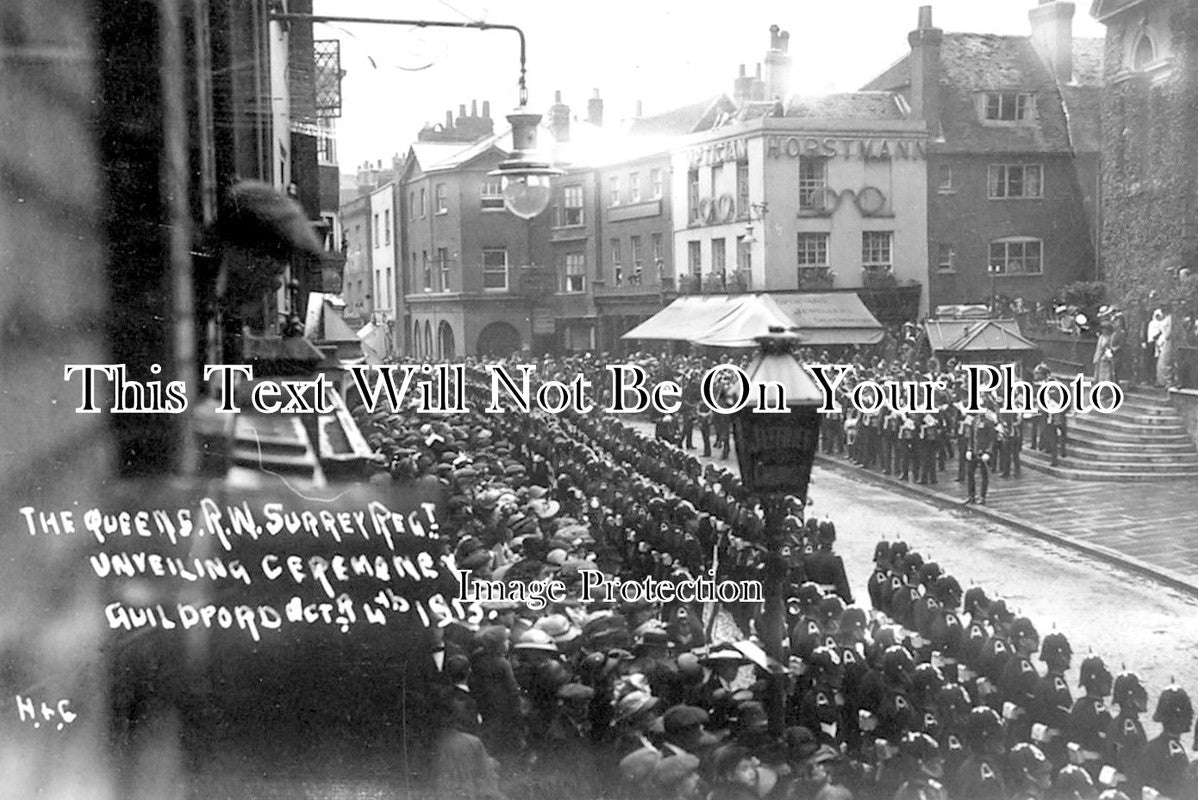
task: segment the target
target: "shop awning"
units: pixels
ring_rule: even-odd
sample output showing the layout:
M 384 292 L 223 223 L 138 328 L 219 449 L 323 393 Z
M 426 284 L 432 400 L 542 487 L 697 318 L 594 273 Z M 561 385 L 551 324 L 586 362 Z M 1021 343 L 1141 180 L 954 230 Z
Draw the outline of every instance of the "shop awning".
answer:
M 649 319 L 632 329 L 620 338 L 628 340 L 686 341 L 706 346 L 729 347 L 751 347 L 755 345 L 754 337 L 768 333 L 771 326 L 793 327 L 793 323 L 767 295 L 706 295 L 681 297 Z
M 925 323 L 931 349 L 937 352 L 1034 351 L 1038 349 L 1035 344 L 1021 335 L 1017 321 L 1012 320 L 976 319 L 947 320 L 933 319 Z
M 870 345 L 880 342 L 884 335 L 884 328 L 874 317 L 858 296 L 852 292 L 830 293 L 774 293 L 769 295 L 783 312 L 793 320 L 798 329 L 802 346 L 849 345 L 855 344 Z

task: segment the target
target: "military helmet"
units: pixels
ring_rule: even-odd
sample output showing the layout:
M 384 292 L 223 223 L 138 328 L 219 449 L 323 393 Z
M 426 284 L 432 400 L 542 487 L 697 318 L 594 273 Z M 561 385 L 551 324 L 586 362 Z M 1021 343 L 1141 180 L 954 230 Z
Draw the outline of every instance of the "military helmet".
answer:
M 1153 716 L 1154 721 L 1167 725 L 1171 722 L 1176 723 L 1183 729 L 1188 729 L 1194 715 L 1191 701 L 1184 689 L 1174 684 L 1165 688 L 1158 698 L 1157 706 Z
M 946 680 L 940 669 L 930 663 L 925 662 L 917 665 L 912 674 L 912 685 L 915 691 L 929 698 L 938 689 L 945 684 Z
M 966 735 L 971 745 L 975 747 L 988 742 L 1003 739 L 1003 721 L 994 709 L 984 706 L 972 708 L 966 721 Z
M 1147 693 L 1139 677 L 1136 673 L 1125 671 L 1116 676 L 1113 683 L 1112 699 L 1115 704 L 1125 706 L 1133 706 L 1142 711 L 1147 711 Z
M 1039 747 L 1029 743 L 1022 742 L 1013 746 L 1009 752 L 1011 763 L 1016 769 L 1023 770 L 1029 775 L 1052 773 L 1052 764 L 1047 758 Z
M 906 647 L 899 645 L 892 645 L 885 650 L 882 657 L 882 667 L 884 672 L 893 676 L 911 673 L 915 666 L 913 657 Z
M 926 733 L 920 732 L 910 732 L 903 737 L 899 744 L 902 752 L 920 761 L 929 761 L 940 757 L 940 748 L 938 742 Z
M 1085 770 L 1078 766 L 1071 764 L 1061 769 L 1057 774 L 1053 782 L 1053 795 L 1071 800 L 1097 800 L 1097 791 L 1090 776 Z
M 817 613 L 820 619 L 825 622 L 829 622 L 840 620 L 845 611 L 846 607 L 844 601 L 839 597 L 835 595 L 828 595 L 818 602 Z
M 1066 637 L 1062 634 L 1058 632 L 1053 632 L 1045 636 L 1042 643 L 1040 656 L 1042 660 L 1047 662 L 1050 658 L 1067 659 L 1072 655 L 1071 647 Z
M 1094 655 L 1088 655 L 1081 663 L 1079 670 L 1079 684 L 1083 689 L 1092 690 L 1102 697 L 1111 693 L 1112 683 L 1112 677 L 1101 657 Z
M 988 611 L 990 607 L 990 601 L 981 587 L 974 586 L 965 592 L 964 596 L 963 605 L 964 611 L 971 614 L 978 610 Z
M 944 712 L 963 713 L 969 710 L 971 705 L 971 700 L 964 687 L 956 683 L 948 683 L 938 689 L 935 696 L 935 705 Z

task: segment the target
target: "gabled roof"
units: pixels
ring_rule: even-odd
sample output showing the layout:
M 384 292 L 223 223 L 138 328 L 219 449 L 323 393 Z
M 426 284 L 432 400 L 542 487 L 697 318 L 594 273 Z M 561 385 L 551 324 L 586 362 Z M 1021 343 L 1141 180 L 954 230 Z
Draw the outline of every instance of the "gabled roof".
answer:
M 791 97 L 787 104 L 785 117 L 875 120 L 899 120 L 907 118 L 903 107 L 895 93 L 888 91 L 862 91 L 860 92 L 831 94 L 811 97 Z
M 1033 351 L 1039 348 L 1035 344 L 1021 335 L 1017 322 L 1013 320 L 950 320 L 932 319 L 925 323 L 932 351 L 963 352 L 994 351 Z
M 1097 20 L 1101 22 L 1113 15 L 1144 3 L 1147 0 L 1094 0 L 1091 8 L 1090 15 Z
M 669 136 L 677 136 L 709 128 L 720 113 L 736 114 L 737 110 L 736 104 L 724 93 L 710 98 L 685 105 L 657 115 L 638 118 L 632 121 L 629 130 L 630 135 Z
M 1073 44 L 1073 81 L 1061 86 L 1035 50 L 1031 37 L 965 33 L 945 33 L 940 56 L 941 117 L 944 142 L 938 148 L 944 152 L 1055 153 L 1098 152 L 1099 142 L 1100 108 L 1091 89 L 1097 90 L 1102 84 L 1103 39 L 1075 38 Z M 1008 91 L 1032 94 L 1035 98 L 1036 118 L 1033 123 L 1017 125 L 986 124 L 979 118 L 978 95 L 990 91 Z M 910 91 L 910 53 L 867 84 L 865 90 Z

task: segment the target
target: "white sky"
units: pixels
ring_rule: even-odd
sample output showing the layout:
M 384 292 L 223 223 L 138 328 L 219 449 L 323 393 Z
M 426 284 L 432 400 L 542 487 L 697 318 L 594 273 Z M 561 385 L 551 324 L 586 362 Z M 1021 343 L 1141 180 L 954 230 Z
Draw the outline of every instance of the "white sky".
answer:
M 907 52 L 906 34 L 916 25 L 919 5 L 932 4 L 935 24 L 946 31 L 1026 35 L 1029 31 L 1028 13 L 1037 0 L 790 0 L 786 2 L 699 2 L 679 0 L 611 0 L 595 2 L 549 0 L 315 0 L 315 14 L 503 23 L 521 26 L 527 37 L 529 105 L 544 114 L 559 89 L 573 116 L 585 118 L 587 101 L 596 87 L 605 101 L 605 122 L 633 116 L 638 99 L 647 115 L 731 90 L 741 62 L 751 75 L 768 50 L 771 23 L 789 31 L 793 92 L 804 94 L 855 90 Z M 518 40 L 514 32 L 425 29 L 360 24 L 335 26 L 316 25 L 314 37 L 342 40 L 343 114 L 338 123 L 338 159 L 343 171 L 352 171 L 358 164 L 404 152 L 425 122 L 443 121 L 447 109 L 457 114 L 459 104 L 488 100 L 497 126 L 505 125 L 502 116 L 517 105 Z M 1102 37 L 1105 29 L 1088 15 L 1089 0 L 1075 0 L 1074 36 Z

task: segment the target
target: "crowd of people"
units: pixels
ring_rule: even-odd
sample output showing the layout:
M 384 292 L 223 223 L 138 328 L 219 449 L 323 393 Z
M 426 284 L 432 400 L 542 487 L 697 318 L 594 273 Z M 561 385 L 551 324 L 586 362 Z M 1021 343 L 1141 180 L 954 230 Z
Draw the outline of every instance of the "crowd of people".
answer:
M 392 481 L 439 481 L 449 497 L 444 531 L 456 565 L 476 578 L 511 583 L 556 578 L 568 588 L 565 599 L 538 609 L 511 602 L 484 602 L 486 618 L 479 626 L 448 619 L 434 634 L 439 729 L 431 746 L 430 780 L 445 798 L 697 798 L 704 800 L 875 798 L 980 800 L 986 798 L 1139 798 L 1143 789 L 1174 800 L 1197 798 L 1196 775 L 1181 740 L 1194 720 L 1190 699 L 1174 685 L 1158 694 L 1153 718 L 1164 730 L 1150 740 L 1138 718 L 1149 708 L 1147 690 L 1131 671 L 1113 676 L 1097 655 L 1082 660 L 1076 698 L 1065 677 L 1073 656 L 1064 634 L 1038 635 L 1035 625 L 977 586 L 964 592 L 956 579 L 897 540 L 879 542 L 868 580 L 868 598 L 854 598 L 849 578 L 862 579 L 868 565 L 846 565 L 835 553 L 835 521 L 807 519 L 802 501 L 787 497 L 780 511 L 783 547 L 767 548 L 764 513 L 733 471 L 685 449 L 685 417 L 669 439 L 602 414 L 482 413 L 483 402 L 463 414 L 431 418 L 410 408 L 394 413 L 354 411 L 360 427 L 386 462 Z M 782 575 L 787 639 L 781 659 L 770 658 L 762 648 L 763 610 L 760 603 L 726 607 L 580 599 L 581 574 L 588 569 L 632 581 L 713 575 L 718 581 Z M 581 356 L 543 360 L 540 378 L 586 375 L 601 380 L 605 358 Z M 698 357 L 643 357 L 650 375 L 695 378 L 705 365 Z M 696 413 L 690 429 L 720 435 Z M 782 696 L 781 715 L 769 702 Z

